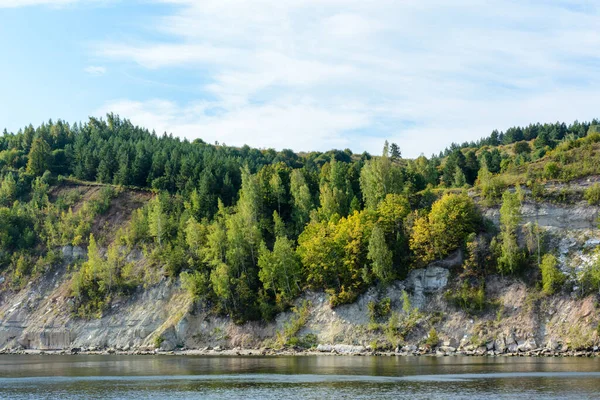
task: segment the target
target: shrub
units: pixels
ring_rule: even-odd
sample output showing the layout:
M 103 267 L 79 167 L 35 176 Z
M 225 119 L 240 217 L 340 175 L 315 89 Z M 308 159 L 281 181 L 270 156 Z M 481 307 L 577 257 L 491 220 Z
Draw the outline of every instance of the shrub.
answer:
M 547 179 L 557 179 L 560 173 L 560 168 L 558 164 L 554 162 L 549 162 L 545 165 L 544 170 L 544 177 Z
M 20 253 L 16 253 L 12 255 L 13 273 L 13 282 L 17 288 L 24 283 L 24 279 L 29 275 L 32 269 L 32 262 L 30 257 Z
M 301 348 L 308 349 L 316 347 L 318 343 L 318 337 L 314 334 L 310 333 L 303 336 L 299 337 L 294 336 L 288 340 L 287 345 L 292 346 L 300 347 Z
M 412 307 L 408 293 L 404 290 L 403 289 L 402 296 L 403 304 L 402 306 L 403 310 L 406 314 L 410 314 L 412 310 Z
M 527 183 L 531 190 L 531 194 L 534 199 L 539 201 L 543 199 L 546 195 L 546 189 L 544 185 L 536 181 L 531 181 Z
M 477 276 L 482 274 L 486 266 L 491 260 L 491 255 L 489 247 L 487 243 L 483 237 L 477 236 L 474 232 L 467 238 L 465 256 L 463 263 L 464 275 Z
M 189 294 L 191 299 L 196 302 L 202 298 L 208 292 L 209 288 L 209 280 L 206 275 L 196 271 L 194 272 L 184 272 L 180 275 L 182 288 Z
M 71 295 L 74 301 L 73 310 L 78 316 L 86 318 L 95 317 L 100 318 L 103 311 L 109 306 L 113 296 L 124 292 L 136 284 L 135 280 L 125 281 L 122 275 L 122 271 L 127 265 L 124 255 L 117 246 L 112 245 L 108 248 L 106 259 L 101 253 L 92 234 L 90 236 L 88 250 L 88 259 L 73 275 L 71 282 Z
M 515 155 L 516 154 L 520 154 L 524 153 L 526 154 L 531 152 L 531 148 L 528 142 L 524 141 L 522 141 L 515 143 L 514 148 Z
M 484 284 L 482 283 L 478 286 L 471 286 L 466 280 L 457 291 L 446 291 L 446 299 L 466 312 L 470 314 L 473 314 L 484 311 L 486 305 Z
M 399 330 L 400 318 L 398 314 L 394 312 L 389 319 L 387 324 L 384 330 L 386 336 L 388 340 L 392 346 L 397 346 L 399 342 Z
M 415 308 L 410 308 L 410 304 L 404 303 L 408 305 L 409 311 L 401 314 L 396 312 L 392 312 L 387 324 L 384 326 L 384 332 L 389 343 L 393 346 L 397 346 L 404 341 L 405 337 L 412 332 L 422 319 L 423 315 Z
M 596 183 L 591 186 L 585 190 L 584 194 L 584 198 L 587 200 L 590 205 L 599 205 L 600 203 L 600 184 Z
M 346 289 L 346 287 L 342 286 L 338 294 L 335 289 L 327 289 L 326 292 L 329 296 L 329 301 L 330 305 L 334 308 L 341 305 L 353 303 L 358 297 L 359 293 L 351 289 Z
M 282 347 L 285 346 L 292 346 L 297 345 L 299 341 L 296 337 L 297 333 L 304 327 L 308 320 L 310 313 L 309 309 L 311 304 L 308 300 L 304 300 L 300 308 L 293 308 L 292 310 L 294 314 L 290 320 L 284 324 L 282 331 L 276 332 L 277 340 L 277 344 Z
M 428 337 L 426 341 L 426 344 L 432 347 L 436 347 L 439 343 L 440 340 L 437 332 L 435 328 L 432 327 L 428 334 Z
M 560 271 L 557 266 L 558 262 L 555 256 L 551 254 L 546 254 L 543 258 L 540 266 L 542 278 L 542 282 L 543 292 L 548 295 L 550 295 L 554 293 L 556 289 L 560 287 L 565 281 L 565 277 Z
M 594 292 L 598 292 L 600 289 L 600 259 L 599 259 L 584 271 L 580 277 L 580 280 L 582 284 L 582 288 L 584 293 Z
M 539 148 L 534 151 L 531 156 L 531 159 L 535 161 L 545 156 L 546 152 L 547 151 L 543 148 Z
M 375 339 L 370 342 L 369 347 L 370 347 L 372 351 L 378 351 L 383 349 L 381 345 L 380 347 L 378 340 L 376 339 Z
M 182 247 L 175 245 L 170 244 L 161 249 L 159 256 L 160 261 L 163 265 L 163 272 L 165 276 L 173 278 L 177 276 L 181 270 L 187 266 L 187 255 L 185 251 Z
M 387 297 L 377 302 L 371 300 L 368 304 L 369 313 L 371 321 L 374 322 L 382 318 L 389 316 L 391 312 L 391 298 Z
M 98 214 L 103 214 L 107 212 L 110 207 L 110 204 L 112 200 L 117 194 L 113 188 L 109 186 L 104 186 L 100 191 L 100 195 L 98 199 L 93 201 L 94 211 Z
M 481 194 L 484 199 L 490 204 L 494 202 L 501 197 L 503 193 L 507 186 L 506 182 L 500 177 L 494 176 L 485 166 L 480 169 L 478 174 L 477 183 L 481 190 Z
M 163 336 L 159 335 L 156 335 L 158 336 L 155 336 L 153 342 L 154 342 L 154 346 L 156 349 L 160 348 L 162 344 L 165 340 Z

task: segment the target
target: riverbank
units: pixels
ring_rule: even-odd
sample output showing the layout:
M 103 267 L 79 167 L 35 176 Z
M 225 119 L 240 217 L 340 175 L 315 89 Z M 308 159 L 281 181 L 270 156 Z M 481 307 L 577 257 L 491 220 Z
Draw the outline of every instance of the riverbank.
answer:
M 166 355 L 189 356 L 353 356 L 376 357 L 417 357 L 421 356 L 430 357 L 460 356 L 467 357 L 477 356 L 494 357 L 600 357 L 600 349 L 596 348 L 589 350 L 573 350 L 557 351 L 545 348 L 521 352 L 498 352 L 491 350 L 467 350 L 417 349 L 409 351 L 373 351 L 367 348 L 361 351 L 343 350 L 346 348 L 359 346 L 338 345 L 342 347 L 338 349 L 333 346 L 327 346 L 333 348 L 329 351 L 314 349 L 282 349 L 278 350 L 269 348 L 255 349 L 244 349 L 240 348 L 226 349 L 219 348 L 187 349 L 164 351 L 157 349 L 139 349 L 133 350 L 111 349 L 82 349 L 76 348 L 65 350 L 41 350 L 29 349 L 9 350 L 5 349 L 0 351 L 0 355 L 124 355 L 133 356 Z

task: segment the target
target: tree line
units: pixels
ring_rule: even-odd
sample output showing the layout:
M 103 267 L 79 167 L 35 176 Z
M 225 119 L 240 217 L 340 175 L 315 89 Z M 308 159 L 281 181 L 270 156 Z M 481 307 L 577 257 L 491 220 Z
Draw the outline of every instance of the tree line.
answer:
M 545 135 L 549 128 L 540 125 L 530 142 L 512 130 L 487 138 L 495 143 L 517 140 L 509 150 L 480 142 L 466 149 L 456 145 L 439 156 L 403 159 L 398 145 L 385 143 L 381 155 L 355 154 L 348 149 L 298 154 L 290 150 L 273 151 L 206 143 L 199 139 L 190 141 L 150 132 L 109 113 L 105 119 L 92 118 L 84 124 L 72 124 L 59 121 L 0 135 L 0 269 L 11 272 L 16 284 L 55 265 L 61 257 L 55 249 L 67 245 L 87 245 L 89 259 L 74 272 L 72 291 L 76 312 L 86 317 L 103 311 L 114 296 L 129 293 L 143 280 L 125 255 L 134 249 L 143 249 L 154 270 L 172 279 L 179 278 L 196 300 L 239 321 L 269 319 L 292 304 L 293 300 L 306 289 L 326 290 L 333 306 L 351 302 L 370 285 L 387 283 L 405 277 L 411 268 L 421 267 L 461 249 L 465 251 L 464 277 L 469 283 L 463 297 L 476 290 L 487 272 L 516 273 L 532 260 L 534 252 L 521 249 L 517 243 L 519 202 L 499 181 L 500 174 L 540 159 L 564 141 L 570 130 L 587 129 L 583 139 L 594 133 L 595 124 L 574 124 L 565 128 L 565 136 Z M 123 186 L 154 191 L 153 199 L 136 211 L 103 252 L 92 234 L 93 219 L 106 212 Z M 52 198 L 52 190 L 64 178 L 108 184 L 95 199 L 82 203 L 74 193 Z M 485 198 L 502 202 L 500 232 L 484 222 L 474 201 L 464 190 L 475 185 Z

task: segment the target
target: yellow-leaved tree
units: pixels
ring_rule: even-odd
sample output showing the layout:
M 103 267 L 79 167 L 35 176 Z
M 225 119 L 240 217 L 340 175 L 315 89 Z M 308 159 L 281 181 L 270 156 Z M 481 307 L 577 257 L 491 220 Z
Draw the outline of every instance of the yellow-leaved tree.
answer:
M 449 193 L 434 203 L 428 215 L 417 219 L 414 224 L 410 240 L 410 247 L 416 258 L 417 264 L 425 264 L 434 260 L 444 258 L 463 244 L 468 235 L 476 230 L 480 222 L 480 216 L 473 200 L 464 192 L 459 194 Z

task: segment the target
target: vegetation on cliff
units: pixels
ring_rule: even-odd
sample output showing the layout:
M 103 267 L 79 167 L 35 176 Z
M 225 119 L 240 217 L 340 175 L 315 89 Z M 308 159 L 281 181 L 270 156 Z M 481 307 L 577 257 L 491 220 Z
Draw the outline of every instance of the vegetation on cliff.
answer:
M 354 154 L 349 150 L 297 154 L 290 150 L 276 151 L 232 147 L 153 134 L 111 114 L 104 120 L 92 118 L 86 123 L 70 125 L 60 120 L 0 136 L 0 269 L 15 289 L 58 265 L 61 246 L 87 246 L 87 261 L 73 264 L 71 294 L 74 312 L 83 317 L 100 316 L 115 296 L 126 296 L 140 285 L 150 284 L 161 275 L 181 281 L 192 298 L 237 321 L 272 319 L 277 312 L 287 309 L 306 288 L 327 291 L 332 306 L 352 302 L 371 285 L 383 285 L 406 276 L 409 271 L 445 257 L 462 248 L 465 254 L 458 290 L 452 297 L 457 305 L 474 313 L 485 307 L 484 278 L 489 273 L 520 274 L 539 284 L 547 295 L 561 289 L 564 280 L 549 249 L 545 249 L 538 230 L 520 231 L 520 204 L 528 198 L 567 202 L 575 198 L 598 204 L 598 186 L 592 186 L 583 193 L 548 193 L 543 183 L 568 181 L 600 172 L 600 135 L 597 121 L 587 123 L 531 125 L 494 133 L 477 142 L 454 145 L 438 155 L 403 160 L 398 146 L 385 144 L 382 155 Z M 146 197 L 140 206 L 128 210 L 127 224 L 115 227 L 106 213 L 123 202 L 124 188 Z M 476 201 L 489 205 L 501 204 L 500 232 L 479 214 Z M 599 289 L 598 268 L 591 270 L 586 290 Z M 128 254 L 142 252 L 152 264 L 140 266 Z M 93 194 L 82 199 L 77 186 L 99 186 Z M 104 226 L 94 231 L 94 225 L 103 218 Z

